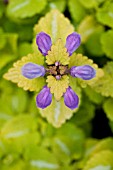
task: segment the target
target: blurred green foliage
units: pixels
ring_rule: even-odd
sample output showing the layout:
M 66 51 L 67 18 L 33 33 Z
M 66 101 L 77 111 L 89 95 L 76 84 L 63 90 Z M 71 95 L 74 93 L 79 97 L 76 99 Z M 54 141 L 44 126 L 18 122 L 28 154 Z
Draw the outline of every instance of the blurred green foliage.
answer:
M 108 136 L 107 138 L 101 139 L 94 139 L 92 136 L 92 128 L 93 126 L 92 121 L 95 117 L 98 109 L 104 111 L 106 115 L 106 120 L 109 121 L 109 126 L 113 134 L 113 0 L 32 0 L 9 0 L 9 4 L 4 0 L 0 0 L 0 170 L 78 170 L 113 170 L 113 138 Z M 18 88 L 15 84 L 9 82 L 3 79 L 3 75 L 13 64 L 16 61 L 23 56 L 33 52 L 32 43 L 34 37 L 33 30 L 34 26 L 39 20 L 42 17 L 53 8 L 56 8 L 69 18 L 75 29 L 77 31 L 81 34 L 82 44 L 78 50 L 91 59 L 102 68 L 104 72 L 104 76 L 97 81 L 92 87 L 88 85 L 87 87 L 80 90 L 78 85 L 74 87 L 81 95 L 81 103 L 79 108 L 72 118 L 59 128 L 56 129 L 40 116 L 40 111 L 36 108 L 34 95 L 33 92 L 26 92 L 22 89 Z M 98 125 L 104 122 L 97 122 Z

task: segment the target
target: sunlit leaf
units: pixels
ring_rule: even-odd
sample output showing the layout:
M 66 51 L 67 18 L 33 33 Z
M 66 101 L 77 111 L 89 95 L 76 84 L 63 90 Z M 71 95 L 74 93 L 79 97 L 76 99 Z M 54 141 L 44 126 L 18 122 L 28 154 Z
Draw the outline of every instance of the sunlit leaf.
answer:
M 68 89 L 69 83 L 69 77 L 67 75 L 63 75 L 65 76 L 62 76 L 61 80 L 55 80 L 57 79 L 52 76 L 48 76 L 46 81 L 48 85 L 48 87 L 49 87 L 52 94 L 54 94 L 54 96 L 57 101 L 61 100 L 60 99 L 66 91 L 67 87 Z
M 36 78 L 31 80 L 26 78 L 22 75 L 21 70 L 22 66 L 29 62 L 32 62 L 36 64 L 43 65 L 44 59 L 42 55 L 37 52 L 36 54 L 28 54 L 28 56 L 23 57 L 23 58 L 15 63 L 14 62 L 14 66 L 10 69 L 9 70 L 4 76 L 4 78 L 18 84 L 19 87 L 23 87 L 24 90 L 37 91 L 38 91 L 43 87 L 44 83 L 44 78 Z
M 38 23 L 38 24 L 35 25 L 34 30 L 35 34 L 37 34 L 42 31 L 43 31 L 50 35 L 52 39 L 53 43 L 57 40 L 57 39 L 62 38 L 62 39 L 65 44 L 66 37 L 74 31 L 74 27 L 70 24 L 70 21 L 66 18 L 65 18 L 63 14 L 62 14 L 57 10 L 53 10 L 47 14 L 46 15 L 46 16 L 40 19 Z
M 93 60 L 89 59 L 87 58 L 89 57 L 84 56 L 81 54 L 76 54 L 74 53 L 70 58 L 69 68 L 70 67 L 75 66 L 88 65 L 92 66 L 96 71 L 96 75 L 93 79 L 89 80 L 85 81 L 87 80 L 83 80 L 79 78 L 77 80 L 80 84 L 82 87 L 86 87 L 86 85 L 88 85 L 92 87 L 93 87 L 93 86 L 97 81 L 98 80 L 102 77 L 103 77 L 104 73 L 103 74 L 103 70 L 98 68 L 97 64 L 93 63 Z
M 40 109 L 40 112 L 43 118 L 44 116 L 48 121 L 49 122 L 55 127 L 57 127 L 57 128 L 61 126 L 66 120 L 71 118 L 73 116 L 73 112 L 74 112 L 78 109 L 73 110 L 73 111 L 67 107 L 66 107 L 62 98 L 61 98 L 59 102 L 57 102 L 53 97 L 52 103 L 51 105 L 44 109 Z

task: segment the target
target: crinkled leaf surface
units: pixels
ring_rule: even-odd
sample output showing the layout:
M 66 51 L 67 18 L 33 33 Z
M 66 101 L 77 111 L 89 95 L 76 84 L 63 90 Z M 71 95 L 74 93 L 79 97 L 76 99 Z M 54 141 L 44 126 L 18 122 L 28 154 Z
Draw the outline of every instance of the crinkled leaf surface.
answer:
M 70 57 L 69 59 L 69 54 L 67 53 L 67 49 L 65 48 L 63 43 L 61 39 L 58 39 L 56 43 L 55 44 L 54 46 L 53 44 L 50 51 L 48 51 L 48 55 L 46 57 L 46 63 L 49 65 L 53 64 L 57 61 L 61 63 L 63 65 L 67 65 L 69 63 Z
M 88 85 L 92 87 L 94 84 L 95 86 L 96 81 L 100 79 L 103 75 L 104 74 L 102 69 L 99 69 L 96 63 L 95 65 L 93 62 L 93 60 L 87 58 L 89 57 L 84 56 L 81 54 L 76 54 L 74 53 L 70 58 L 69 68 L 70 67 L 75 66 L 88 65 L 92 66 L 96 71 L 96 75 L 93 79 L 89 80 L 85 81 L 87 80 L 83 80 L 79 78 L 77 79 L 78 81 L 82 87 L 86 87 L 86 85 Z
M 48 76 L 46 81 L 48 85 L 48 87 L 49 87 L 52 94 L 54 94 L 55 99 L 58 101 L 60 100 L 60 99 L 66 91 L 67 87 L 68 89 L 69 83 L 69 77 L 66 75 L 62 76 L 63 77 L 59 80 L 56 80 L 56 78 L 52 76 Z
M 66 120 L 71 118 L 73 115 L 73 111 L 74 113 L 77 109 L 72 110 L 65 106 L 63 98 L 62 97 L 58 103 L 53 97 L 51 105 L 44 109 L 40 109 L 40 112 L 43 118 L 44 116 L 48 121 L 50 123 L 55 127 L 57 127 L 57 128 L 61 126 Z
M 36 64 L 43 65 L 44 60 L 43 56 L 39 53 L 38 52 L 34 54 L 28 54 L 28 56 L 23 57 L 23 58 L 15 63 L 14 62 L 14 66 L 10 69 L 9 70 L 4 76 L 4 78 L 18 84 L 18 86 L 23 88 L 24 90 L 37 91 L 38 91 L 43 87 L 44 83 L 44 78 L 38 77 L 40 78 L 36 78 L 31 80 L 26 78 L 22 75 L 21 70 L 22 66 L 29 62 L 32 62 Z
M 103 6 L 99 9 L 96 16 L 97 16 L 97 20 L 101 23 L 108 26 L 113 28 L 113 2 L 107 1 L 106 1 Z
M 45 17 L 44 17 L 39 20 L 38 24 L 35 25 L 34 30 L 35 34 L 37 34 L 42 31 L 43 31 L 50 35 L 52 39 L 53 44 L 57 39 L 62 38 L 62 39 L 65 44 L 66 37 L 74 31 L 74 27 L 70 24 L 70 21 L 66 18 L 65 18 L 63 14 L 62 14 L 57 10 L 53 10 L 47 14 L 46 15 Z
M 103 105 L 103 108 L 108 118 L 112 121 L 113 121 L 113 98 L 110 98 L 106 100 Z
M 103 71 L 104 71 L 104 75 L 102 78 L 101 76 L 99 80 L 98 78 L 98 81 L 94 84 L 93 85 L 94 90 L 95 90 L 100 93 L 104 96 L 109 96 L 113 97 L 113 62 L 109 62 L 104 66 Z
M 107 56 L 112 59 L 113 59 L 113 48 L 112 50 L 113 46 L 113 40 L 112 42 L 113 38 L 113 30 L 110 30 L 102 34 L 101 39 L 102 48 L 106 55 Z
M 10 2 L 7 8 L 7 15 L 11 17 L 12 18 L 24 18 L 31 17 L 38 13 L 39 13 L 45 8 L 46 4 L 47 1 L 45 0 L 23 0 L 25 1 L 21 0 L 16 1 L 14 0 L 10 0 Z
M 91 157 L 86 163 L 85 168 L 84 166 L 83 170 L 94 170 L 95 167 L 95 169 L 99 166 L 100 166 L 99 170 L 102 169 L 103 170 L 103 166 L 105 169 L 105 166 L 109 166 L 111 168 L 106 170 L 112 170 L 113 164 L 113 152 L 108 150 L 104 150 L 100 152 Z
M 79 22 L 84 18 L 86 14 L 86 10 L 85 9 L 81 4 L 79 0 L 69 0 L 68 2 L 69 10 L 74 21 Z

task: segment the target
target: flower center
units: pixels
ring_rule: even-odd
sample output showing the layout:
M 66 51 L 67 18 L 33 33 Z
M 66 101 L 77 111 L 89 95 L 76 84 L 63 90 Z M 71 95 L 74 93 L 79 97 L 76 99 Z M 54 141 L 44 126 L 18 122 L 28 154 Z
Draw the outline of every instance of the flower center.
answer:
M 65 66 L 59 63 L 60 62 L 55 62 L 55 64 L 51 65 L 50 64 L 46 70 L 49 75 L 54 75 L 52 76 L 56 77 L 57 80 L 60 80 L 62 76 L 67 74 L 68 72 L 68 66 Z

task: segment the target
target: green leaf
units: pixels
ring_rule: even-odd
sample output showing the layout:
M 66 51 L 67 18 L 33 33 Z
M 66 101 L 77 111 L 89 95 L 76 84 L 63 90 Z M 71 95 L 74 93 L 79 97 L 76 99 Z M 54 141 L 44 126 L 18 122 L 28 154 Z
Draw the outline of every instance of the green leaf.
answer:
M 103 105 L 104 112 L 105 112 L 107 116 L 110 120 L 111 121 L 113 121 L 113 98 L 110 98 L 106 100 Z
M 24 90 L 37 91 L 38 91 L 43 87 L 45 83 L 43 82 L 45 82 L 43 77 L 36 78 L 31 80 L 26 78 L 22 75 L 21 70 L 22 66 L 29 62 L 32 62 L 36 64 L 43 65 L 44 59 L 44 58 L 37 50 L 37 53 L 29 54 L 26 56 L 25 56 L 20 60 L 18 60 L 15 64 L 14 62 L 14 67 L 13 67 L 10 69 L 9 70 L 5 75 L 4 73 L 4 78 L 18 84 L 19 87 L 23 87 Z
M 98 21 L 103 24 L 113 28 L 113 3 L 109 1 L 105 1 L 104 5 L 99 9 L 96 16 Z
M 72 159 L 80 159 L 83 153 L 84 149 L 84 134 L 82 130 L 78 128 L 74 125 L 70 123 L 68 123 L 64 125 L 56 131 L 55 137 L 52 139 L 54 139 L 52 143 L 53 151 L 60 161 L 66 163 L 64 164 L 68 164 L 69 160 Z M 67 162 L 64 161 L 65 157 L 67 160 Z M 66 156 L 66 155 L 69 157 L 68 159 Z
M 90 87 L 88 85 L 84 90 L 85 94 L 87 95 L 90 100 L 91 101 L 96 104 L 101 104 L 104 98 L 101 94 L 96 92 L 97 91 L 93 91 L 95 90 Z
M 64 11 L 66 5 L 66 1 L 64 0 L 60 1 L 62 0 L 53 0 L 48 3 L 50 4 L 48 4 L 50 9 L 57 9 L 62 12 Z
M 60 38 L 62 38 L 62 39 L 65 44 L 66 38 L 66 37 L 74 31 L 74 27 L 73 27 L 68 19 L 63 16 L 65 15 L 61 14 L 58 10 L 51 10 L 50 12 L 46 14 L 46 16 L 40 19 L 38 23 L 38 24 L 35 25 L 34 29 L 34 33 L 37 34 L 42 31 L 43 31 L 50 35 L 52 39 L 52 41 L 53 43 Z M 36 46 L 35 44 L 37 43 L 34 43 L 34 46 Z
M 44 109 L 40 109 L 40 112 L 43 118 L 44 116 L 50 124 L 51 123 L 53 126 L 58 128 L 59 127 L 68 119 L 69 119 L 73 116 L 73 112 L 76 112 L 77 109 L 74 109 L 73 111 L 67 107 L 65 106 L 63 98 L 62 97 L 58 103 L 53 97 L 51 105 Z
M 89 15 L 90 16 L 86 16 L 81 22 L 78 27 L 78 32 L 80 33 L 82 42 L 85 43 L 86 43 L 89 37 L 96 31 L 100 29 L 100 30 L 104 28 L 96 21 L 96 20 L 93 16 Z
M 98 80 L 95 85 L 94 83 L 92 87 L 93 88 L 95 88 L 93 89 L 100 93 L 104 96 L 108 97 L 109 96 L 113 97 L 113 62 L 109 62 L 104 66 L 103 70 L 104 72 L 104 76 L 99 79 Z
M 97 153 L 98 153 L 104 150 L 105 151 L 106 150 L 113 151 L 113 147 L 112 142 L 113 144 L 113 138 L 109 137 L 110 138 L 106 138 L 104 139 L 99 141 L 93 148 L 91 154 L 90 152 L 90 157 L 96 154 Z
M 84 18 L 86 14 L 86 10 L 85 9 L 81 4 L 79 1 L 80 0 L 69 0 L 68 2 L 69 10 L 74 21 L 79 22 Z
M 89 54 L 92 54 L 90 55 L 97 57 L 95 56 L 100 57 L 103 55 L 103 49 L 101 43 L 101 38 L 102 34 L 104 31 L 104 27 L 98 27 L 100 28 L 96 29 L 94 33 L 92 34 L 91 35 L 88 39 L 86 43 L 85 42 L 85 46 Z
M 10 2 L 7 8 L 7 15 L 12 18 L 19 18 L 23 19 L 24 18 L 31 17 L 39 13 L 45 8 L 47 1 L 45 0 L 23 0 L 25 1 L 21 0 L 16 1 L 14 0 L 10 0 Z
M 20 58 L 22 56 L 28 55 L 26 54 L 31 53 L 33 52 L 31 44 L 26 42 L 24 42 L 20 44 L 19 47 L 19 54 Z
M 94 0 L 87 0 L 83 1 L 85 0 L 80 0 L 80 3 L 86 8 L 92 8 L 96 6 L 97 2 Z
M 113 164 L 113 152 L 108 150 L 104 150 L 100 152 L 91 157 L 86 163 L 85 168 L 84 166 L 83 170 L 101 170 L 102 169 L 103 170 L 103 167 L 105 169 L 106 168 L 108 170 L 112 170 Z
M 44 148 L 39 146 L 33 146 L 31 145 L 30 147 L 26 148 L 25 153 L 24 151 L 24 156 L 25 160 L 26 160 L 29 162 L 29 166 L 30 170 L 34 169 L 43 170 L 41 169 L 46 170 L 52 170 L 50 169 L 55 170 L 53 169 L 58 170 L 59 168 L 59 166 L 54 154 L 51 153 L 51 152 Z
M 3 31 L 2 27 L 0 27 L 0 35 L 1 39 L 0 48 L 1 49 L 5 46 L 6 42 L 5 35 Z
M 112 59 L 113 59 L 113 49 L 112 51 L 113 45 L 113 40 L 112 42 L 113 38 L 113 30 L 110 30 L 102 34 L 101 39 L 102 48 L 105 53 L 107 56 L 108 57 Z
M 82 96 L 82 101 L 79 109 L 76 113 L 76 115 L 75 113 L 71 120 L 74 124 L 81 126 L 83 125 L 84 127 L 84 124 L 90 121 L 94 118 L 95 114 L 95 106 L 92 104 L 86 96 Z M 87 98 L 87 100 L 85 99 Z

